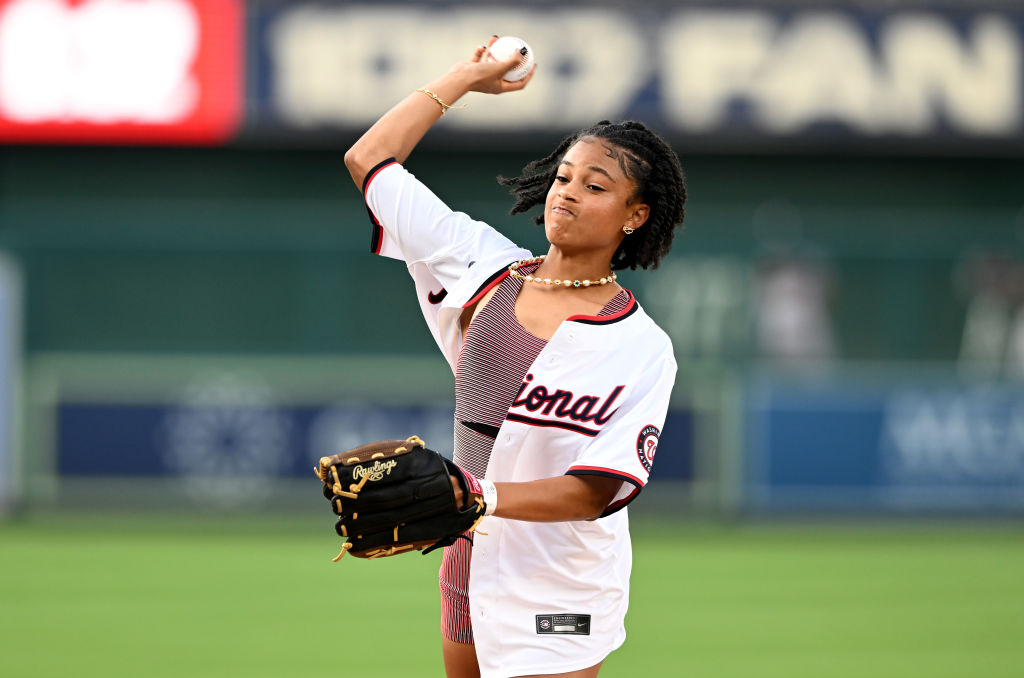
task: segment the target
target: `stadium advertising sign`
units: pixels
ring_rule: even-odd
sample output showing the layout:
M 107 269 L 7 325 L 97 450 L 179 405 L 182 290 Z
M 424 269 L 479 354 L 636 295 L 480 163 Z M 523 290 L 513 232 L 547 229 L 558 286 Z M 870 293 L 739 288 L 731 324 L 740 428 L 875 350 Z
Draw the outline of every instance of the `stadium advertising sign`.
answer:
M 763 384 L 752 390 L 749 413 L 747 504 L 752 508 L 770 510 L 796 509 L 974 511 L 1024 509 L 1024 394 L 1019 386 L 975 385 L 946 383 L 927 388 L 919 379 L 914 385 L 856 385 L 849 381 L 815 385 L 778 383 Z
M 446 116 L 443 127 L 513 133 L 568 130 L 601 118 L 641 117 L 680 137 L 717 146 L 751 142 L 783 144 L 942 140 L 950 143 L 1024 139 L 1024 15 L 978 9 L 951 11 L 918 4 L 912 9 L 879 9 L 818 6 L 644 6 L 628 9 L 613 6 L 529 5 L 498 9 L 471 4 L 436 5 L 302 2 L 256 6 L 255 39 L 260 51 L 254 95 L 263 123 L 272 121 L 278 130 L 350 129 L 365 126 L 422 80 L 443 71 L 458 54 L 457 45 L 472 46 L 496 30 L 529 38 L 540 68 L 529 93 L 501 99 L 471 94 L 472 114 Z
M 0 0 L 0 142 L 218 143 L 233 137 L 241 121 L 242 99 L 243 12 L 240 0 Z
M 176 404 L 104 403 L 61 402 L 55 412 L 56 472 L 64 478 L 176 477 L 196 502 L 229 505 L 258 503 L 274 492 L 276 483 L 283 478 L 307 478 L 310 468 L 322 457 L 375 440 L 395 438 L 395 422 L 402 422 L 402 430 L 418 432 L 436 450 L 450 457 L 453 437 L 451 406 L 420 405 L 394 406 L 354 402 L 326 403 L 298 406 L 275 403 L 272 389 L 246 381 L 230 380 L 191 386 L 182 401 Z M 652 476 L 659 479 L 694 480 L 693 412 L 670 411 L 660 446 L 672 453 L 659 456 Z

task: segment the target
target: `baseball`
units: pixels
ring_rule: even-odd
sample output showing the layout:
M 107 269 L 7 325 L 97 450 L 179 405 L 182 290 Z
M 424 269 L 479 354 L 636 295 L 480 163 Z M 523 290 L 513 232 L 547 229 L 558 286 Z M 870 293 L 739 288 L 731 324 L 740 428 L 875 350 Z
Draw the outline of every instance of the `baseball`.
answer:
M 499 38 L 488 48 L 487 59 L 491 61 L 503 61 L 511 58 L 516 53 L 522 55 L 518 65 L 509 71 L 503 76 L 504 80 L 512 82 L 521 80 L 529 74 L 534 64 L 534 56 L 532 50 L 526 42 L 518 38 L 510 36 L 504 36 Z

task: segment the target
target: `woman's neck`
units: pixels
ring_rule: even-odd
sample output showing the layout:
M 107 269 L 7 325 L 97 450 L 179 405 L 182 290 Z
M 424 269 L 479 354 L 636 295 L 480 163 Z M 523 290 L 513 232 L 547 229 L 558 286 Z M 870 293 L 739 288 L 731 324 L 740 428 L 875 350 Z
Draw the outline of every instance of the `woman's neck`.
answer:
M 599 255 L 590 254 L 571 256 L 552 246 L 533 275 L 546 278 L 566 280 L 588 280 L 597 284 L 601 279 L 610 277 L 612 272 L 609 258 Z

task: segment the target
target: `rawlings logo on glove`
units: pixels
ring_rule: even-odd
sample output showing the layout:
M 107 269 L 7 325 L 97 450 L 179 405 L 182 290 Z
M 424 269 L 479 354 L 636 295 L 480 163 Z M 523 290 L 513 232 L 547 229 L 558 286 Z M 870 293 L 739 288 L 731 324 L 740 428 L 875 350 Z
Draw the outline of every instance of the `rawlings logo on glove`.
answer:
M 396 461 L 390 460 L 384 463 L 376 461 L 372 467 L 368 469 L 361 466 L 357 466 L 353 467 L 353 477 L 360 478 L 367 475 L 370 481 L 380 481 L 386 474 L 390 474 L 391 470 L 398 465 Z
M 450 545 L 474 530 L 484 515 L 486 507 L 479 482 L 470 474 L 427 447 L 418 437 L 413 436 L 404 441 L 378 441 L 329 457 L 323 457 L 314 471 L 323 483 L 323 494 L 330 502 L 334 513 L 339 516 L 334 529 L 347 539 L 335 561 L 348 552 L 357 557 L 374 558 L 418 550 L 424 553 Z M 462 506 L 457 504 L 454 482 L 460 486 L 464 499 Z

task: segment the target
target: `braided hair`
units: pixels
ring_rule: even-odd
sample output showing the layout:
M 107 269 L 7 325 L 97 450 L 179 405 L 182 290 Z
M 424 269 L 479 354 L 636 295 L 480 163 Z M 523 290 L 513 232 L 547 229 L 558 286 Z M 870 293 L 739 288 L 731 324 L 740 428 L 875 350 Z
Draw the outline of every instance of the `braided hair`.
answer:
M 497 182 L 508 187 L 515 200 L 509 214 L 515 215 L 545 203 L 547 193 L 554 181 L 562 158 L 568 149 L 581 139 L 592 138 L 606 141 L 612 148 L 610 154 L 619 164 L 625 175 L 637 185 L 636 197 L 649 205 L 650 213 L 643 227 L 625 238 L 612 257 L 611 269 L 656 268 L 664 255 L 670 251 L 676 228 L 683 223 L 686 192 L 683 173 L 676 155 L 666 141 L 639 121 L 610 122 L 606 120 L 567 136 L 548 156 L 528 163 L 519 176 L 510 178 L 499 176 Z M 542 226 L 544 219 L 543 213 L 535 218 L 535 223 Z

